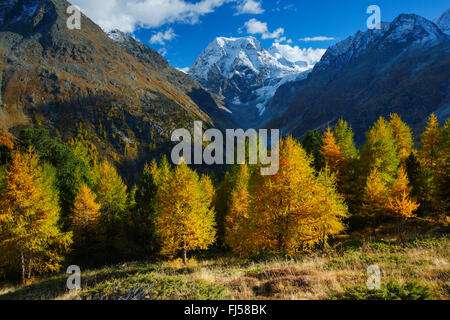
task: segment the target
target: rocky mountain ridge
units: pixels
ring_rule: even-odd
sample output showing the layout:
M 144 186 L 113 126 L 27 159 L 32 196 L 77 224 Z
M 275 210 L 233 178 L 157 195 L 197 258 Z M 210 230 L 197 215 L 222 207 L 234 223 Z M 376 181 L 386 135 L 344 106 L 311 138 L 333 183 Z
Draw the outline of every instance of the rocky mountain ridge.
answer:
M 432 22 L 420 16 L 411 14 L 402 14 L 391 23 L 383 23 L 380 30 L 361 31 L 329 48 L 321 60 L 305 80 L 291 82 L 280 87 L 268 106 L 268 111 L 274 119 L 265 125 L 282 129 L 283 133 L 301 137 L 309 130 L 322 129 L 334 124 L 341 117 L 349 121 L 360 138 L 364 133 L 380 115 L 388 117 L 390 113 L 398 113 L 419 132 L 430 112 L 437 112 L 444 121 L 449 116 L 448 107 L 450 103 L 449 91 L 450 79 L 450 38 Z
M 65 141 L 82 132 L 90 135 L 100 151 L 129 168 L 136 163 L 167 152 L 170 145 L 170 134 L 176 128 L 193 128 L 193 122 L 198 120 L 210 127 L 214 126 L 214 121 L 207 111 L 219 116 L 227 112 L 221 106 L 219 100 L 207 92 L 195 81 L 188 76 L 170 67 L 167 62 L 153 50 L 138 42 L 133 42 L 126 36 L 127 43 L 114 41 L 98 26 L 82 14 L 81 30 L 68 30 L 66 23 L 69 15 L 65 12 L 71 4 L 64 0 L 0 0 L 0 128 L 14 132 L 25 126 L 43 126 Z

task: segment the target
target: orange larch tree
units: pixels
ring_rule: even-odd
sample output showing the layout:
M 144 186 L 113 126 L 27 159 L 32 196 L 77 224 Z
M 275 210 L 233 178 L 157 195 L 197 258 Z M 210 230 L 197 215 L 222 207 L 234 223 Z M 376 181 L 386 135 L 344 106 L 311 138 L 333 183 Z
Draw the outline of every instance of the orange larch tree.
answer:
M 322 148 L 321 153 L 329 169 L 338 177 L 339 177 L 343 170 L 343 169 L 347 162 L 345 156 L 337 144 L 334 136 L 329 126 L 327 130 L 324 134 L 323 139 L 324 144 Z

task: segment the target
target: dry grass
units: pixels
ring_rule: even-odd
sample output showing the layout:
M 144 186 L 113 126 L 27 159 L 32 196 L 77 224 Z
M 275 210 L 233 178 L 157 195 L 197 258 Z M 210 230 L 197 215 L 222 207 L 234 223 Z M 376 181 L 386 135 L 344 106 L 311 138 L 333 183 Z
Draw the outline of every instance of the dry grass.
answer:
M 101 296 L 114 299 L 117 295 L 116 288 L 122 286 L 120 294 L 126 294 L 128 288 L 144 288 L 151 283 L 163 283 L 165 287 L 158 288 L 161 299 L 177 299 L 192 298 L 191 290 L 197 290 L 195 299 L 229 299 L 252 300 L 259 299 L 312 300 L 327 299 L 346 293 L 347 288 L 364 287 L 368 277 L 367 268 L 371 265 L 378 265 L 381 270 L 381 281 L 383 285 L 393 281 L 401 285 L 413 280 L 430 289 L 433 299 L 450 299 L 449 237 L 443 236 L 412 240 L 403 246 L 399 246 L 392 239 L 372 241 L 362 241 L 350 240 L 339 243 L 325 252 L 316 252 L 295 259 L 281 258 L 264 259 L 257 261 L 222 255 L 203 259 L 191 260 L 186 268 L 179 260 L 162 263 L 128 263 L 106 268 L 83 272 L 82 277 L 83 290 L 79 292 L 69 292 L 64 289 L 66 274 L 40 280 L 26 288 L 0 287 L 0 298 L 19 299 L 76 299 Z
M 365 285 L 368 277 L 367 268 L 371 265 L 379 265 L 382 275 L 382 283 L 393 281 L 400 283 L 416 280 L 430 288 L 436 299 L 449 299 L 450 271 L 448 238 L 444 237 L 409 243 L 405 246 L 399 246 L 391 239 L 372 242 L 373 241 L 362 242 L 358 247 L 352 247 L 350 241 L 339 244 L 324 253 L 318 252 L 296 259 L 273 259 L 255 262 L 233 258 L 201 261 L 200 270 L 192 275 L 207 275 L 206 278 L 226 286 L 232 298 L 248 300 L 257 299 L 292 299 L 296 300 L 309 299 L 328 299 L 331 292 L 342 293 L 349 287 Z

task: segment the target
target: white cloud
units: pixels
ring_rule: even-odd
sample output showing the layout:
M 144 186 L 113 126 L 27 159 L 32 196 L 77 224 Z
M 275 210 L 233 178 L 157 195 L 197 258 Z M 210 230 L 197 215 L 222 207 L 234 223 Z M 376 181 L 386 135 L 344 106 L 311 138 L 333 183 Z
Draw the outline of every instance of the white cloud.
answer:
M 280 36 L 284 34 L 284 28 L 279 28 L 274 31 L 275 32 L 269 33 L 265 33 L 262 35 L 262 39 L 276 39 L 280 37 Z
M 282 7 L 280 7 L 282 1 L 278 0 L 276 2 L 276 7 L 273 9 L 271 10 L 274 12 L 281 12 L 283 10 L 289 11 L 293 11 L 297 12 L 298 10 L 295 4 L 289 4 Z
M 267 23 L 259 21 L 258 20 L 253 18 L 245 23 L 244 26 L 246 29 L 247 33 L 252 34 L 260 34 L 262 35 L 262 39 L 276 39 L 281 37 L 284 33 L 284 28 L 279 28 L 272 32 L 269 32 L 268 25 Z
M 245 23 L 244 26 L 247 29 L 247 33 L 254 34 L 263 34 L 268 32 L 268 27 L 267 23 L 265 23 L 258 21 L 259 20 L 253 18 Z
M 159 32 L 153 35 L 150 39 L 150 43 L 153 44 L 157 44 L 164 45 L 166 41 L 169 41 L 173 39 L 177 36 L 172 28 L 170 28 L 164 32 Z
M 293 43 L 292 42 L 292 40 L 290 39 L 285 38 L 287 37 L 282 37 L 278 39 L 275 39 L 275 43 L 280 43 L 285 42 L 289 44 Z
M 282 57 L 291 62 L 304 61 L 308 63 L 308 65 L 314 65 L 319 62 L 322 57 L 325 53 L 326 49 L 300 48 L 297 46 L 293 47 L 289 45 L 285 45 L 277 43 L 275 43 L 271 46 L 274 47 L 280 56 L 276 58 Z
M 290 4 L 283 7 L 284 10 L 293 11 L 298 11 L 298 10 L 294 4 Z
M 309 37 L 298 39 L 301 41 L 309 42 L 314 41 L 330 41 L 336 39 L 332 37 L 319 36 L 317 37 Z
M 122 31 L 131 33 L 135 31 L 137 27 L 156 28 L 168 23 L 184 23 L 193 24 L 198 23 L 201 16 L 214 12 L 215 9 L 229 2 L 235 2 L 238 0 L 199 0 L 195 3 L 188 2 L 184 0 L 71 0 L 72 3 L 79 6 L 85 14 L 107 31 L 118 29 Z
M 251 14 L 261 14 L 265 12 L 265 11 L 261 6 L 261 2 L 253 0 L 242 0 L 240 4 L 236 7 L 237 11 L 234 15 Z

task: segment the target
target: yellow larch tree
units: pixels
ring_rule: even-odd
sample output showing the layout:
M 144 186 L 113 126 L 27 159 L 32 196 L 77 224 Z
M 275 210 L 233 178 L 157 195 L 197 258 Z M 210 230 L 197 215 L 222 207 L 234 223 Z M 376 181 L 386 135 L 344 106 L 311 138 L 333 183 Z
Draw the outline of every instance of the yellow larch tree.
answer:
M 72 225 L 75 230 L 88 230 L 94 228 L 98 222 L 100 215 L 100 205 L 96 203 L 96 197 L 89 188 L 86 184 L 82 184 L 75 200 L 72 219 Z
M 97 182 L 95 189 L 97 196 L 98 203 L 101 205 L 102 218 L 108 222 L 111 222 L 120 218 L 121 214 L 125 211 L 127 203 L 127 188 L 122 179 L 113 165 L 107 161 L 101 163 L 99 170 L 99 179 Z
M 328 239 L 343 232 L 345 229 L 344 219 L 349 218 L 348 208 L 342 195 L 338 193 L 334 174 L 327 168 L 326 168 L 320 172 L 317 179 L 319 184 L 318 188 L 313 199 L 314 206 L 313 207 L 318 219 L 317 227 L 319 232 L 321 248 L 324 250 L 328 247 Z
M 249 225 L 252 243 L 248 252 L 242 252 L 248 255 L 265 253 L 266 254 L 283 254 L 293 256 L 308 250 L 320 241 L 316 226 L 318 220 L 313 210 L 313 198 L 315 189 L 317 185 L 314 170 L 311 166 L 311 160 L 299 142 L 290 137 L 280 141 L 279 170 L 276 175 L 261 177 L 258 187 L 252 188 L 255 190 Z
M 153 164 L 152 171 L 157 188 L 154 204 L 155 213 L 153 219 L 155 233 L 159 241 L 160 249 L 161 254 L 170 258 L 176 257 L 177 253 L 182 252 L 183 263 L 187 263 L 187 252 L 191 250 L 201 249 L 202 250 L 207 249 L 215 240 L 216 233 L 215 226 L 215 213 L 212 205 L 214 194 L 214 189 L 211 180 L 206 176 L 199 178 L 198 174 L 183 163 L 179 164 L 174 170 L 170 170 L 167 160 L 163 160 L 161 167 L 157 169 Z
M 437 118 L 433 113 L 431 115 L 421 139 L 422 145 L 419 151 L 419 159 L 425 170 L 429 171 L 431 182 L 423 192 L 430 201 L 428 204 L 429 208 L 428 209 L 429 214 L 436 217 L 441 214 L 446 215 L 447 207 L 450 202 L 445 195 L 449 185 L 448 164 L 448 124 L 441 129 Z
M 83 252 L 87 263 L 89 255 L 89 252 L 93 250 L 96 239 L 100 217 L 100 205 L 96 203 L 96 197 L 86 184 L 82 184 L 75 199 L 72 218 L 72 229 L 74 233 L 74 241 L 79 253 Z
M 348 122 L 342 119 L 339 119 L 333 130 L 333 134 L 335 138 L 336 142 L 340 149 L 344 154 L 347 160 L 357 159 L 359 152 L 355 145 L 354 140 L 354 133 L 351 127 Z
M 450 118 L 444 126 L 441 131 L 441 155 L 439 159 L 437 171 L 437 176 L 436 183 L 438 187 L 438 194 L 440 201 L 439 209 L 443 215 L 443 218 L 450 222 Z
M 415 217 L 414 213 L 420 206 L 415 200 L 411 199 L 410 194 L 409 180 L 405 171 L 403 168 L 400 168 L 397 178 L 394 183 L 392 189 L 391 193 L 388 198 L 388 208 L 391 209 L 395 216 L 399 219 L 398 228 L 398 237 L 399 241 L 404 241 L 404 226 L 408 220 Z
M 85 163 L 88 170 L 88 177 L 90 181 L 94 184 L 98 182 L 99 178 L 99 156 L 98 151 L 95 145 L 86 137 L 81 134 L 74 140 L 73 139 L 68 142 L 75 155 Z
M 104 255 L 103 259 L 107 260 L 114 256 L 119 256 L 126 251 L 125 240 L 125 230 L 123 229 L 129 202 L 128 201 L 127 187 L 113 165 L 107 161 L 103 161 L 100 165 L 99 170 L 99 178 L 94 188 L 97 197 L 96 201 L 100 206 L 100 225 L 99 232 L 101 239 L 100 243 L 103 247 L 97 256 L 99 258 Z
M 441 143 L 441 137 L 439 124 L 438 119 L 434 114 L 431 114 L 428 122 L 424 132 L 422 135 L 422 147 L 420 151 L 420 157 L 424 164 L 433 170 L 435 170 L 438 164 L 441 151 L 440 149 Z
M 400 162 L 400 158 L 397 152 L 397 142 L 394 138 L 394 133 L 390 124 L 381 116 L 374 124 L 372 128 L 366 133 L 366 143 L 363 145 L 361 157 L 361 163 L 365 179 L 375 168 L 379 173 L 383 173 L 385 177 L 390 179 L 391 183 L 393 181 L 397 172 Z
M 406 123 L 402 121 L 401 117 L 397 114 L 391 114 L 389 123 L 391 128 L 393 132 L 393 136 L 396 141 L 397 154 L 398 154 L 403 164 L 407 158 L 411 155 L 413 143 L 413 139 L 411 129 Z
M 249 171 L 247 165 L 243 163 L 239 168 L 236 178 L 235 186 L 231 192 L 230 201 L 228 208 L 229 211 L 225 219 L 225 242 L 234 252 L 239 253 L 243 251 L 242 246 L 246 244 L 245 237 L 247 234 L 246 228 L 248 224 L 250 205 L 251 206 L 249 188 Z
M 13 152 L 11 162 L 6 172 L 4 192 L 1 197 L 0 206 L 0 247 L 1 255 L 7 259 L 1 262 L 8 264 L 1 267 L 10 267 L 20 270 L 23 283 L 32 278 L 33 272 L 52 272 L 60 270 L 64 253 L 67 252 L 72 241 L 71 233 L 62 233 L 58 226 L 60 209 L 58 205 L 57 192 L 53 185 L 54 181 L 54 171 L 50 170 L 44 171 L 40 165 L 37 155 L 30 149 L 27 153 L 21 154 L 17 152 Z
M 371 222 L 372 234 L 375 237 L 380 218 L 387 214 L 387 206 L 388 194 L 389 190 L 387 180 L 390 178 L 386 178 L 384 173 L 377 170 L 378 169 L 373 169 L 370 173 L 368 178 L 366 184 L 363 195 L 363 202 L 361 210 L 361 216 L 367 219 Z

